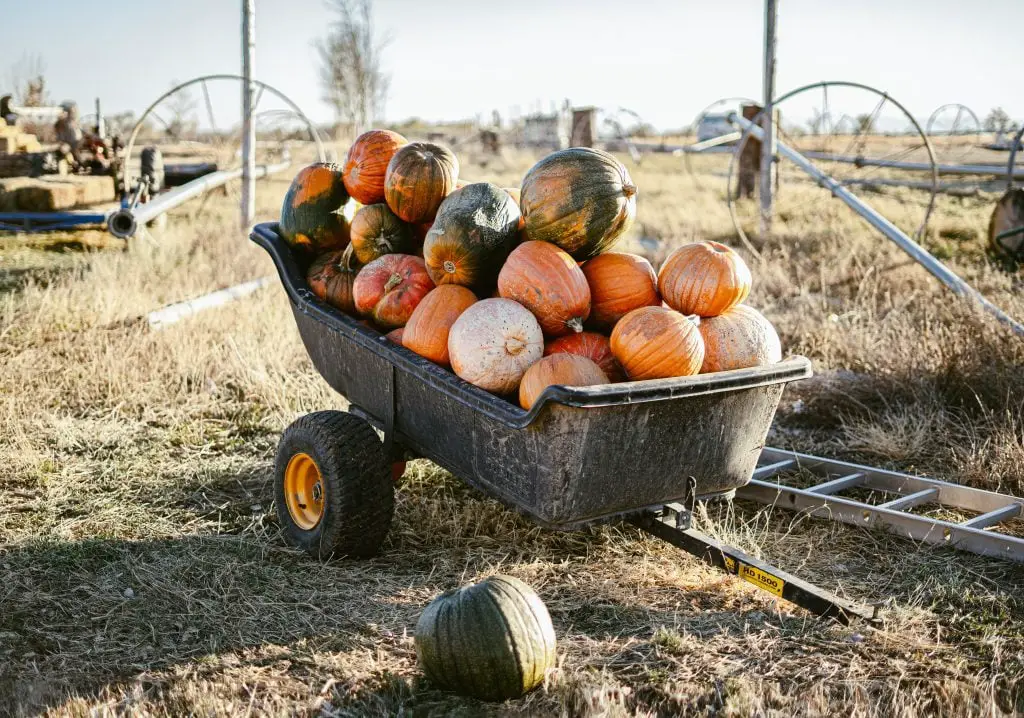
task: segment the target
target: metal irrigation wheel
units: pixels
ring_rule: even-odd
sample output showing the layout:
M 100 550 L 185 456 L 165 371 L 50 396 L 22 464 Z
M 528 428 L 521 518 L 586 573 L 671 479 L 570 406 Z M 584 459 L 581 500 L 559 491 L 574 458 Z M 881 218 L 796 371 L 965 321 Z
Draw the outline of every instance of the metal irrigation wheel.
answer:
M 959 163 L 964 161 L 976 148 L 978 140 L 983 133 L 982 123 L 972 109 L 960 103 L 948 103 L 940 106 L 933 111 L 926 122 L 925 131 L 932 142 L 936 152 L 942 160 Z
M 879 205 L 889 202 L 892 210 L 890 220 L 904 232 L 917 238 L 924 236 L 935 202 L 938 185 L 938 174 L 933 147 L 926 133 L 910 112 L 886 92 L 859 83 L 840 81 L 824 81 L 797 88 L 776 98 L 772 105 L 781 112 L 781 121 L 777 123 L 778 140 L 801 153 L 819 170 L 829 175 L 851 192 L 873 193 Z M 785 221 L 807 216 L 808 208 L 824 206 L 832 195 L 797 167 L 776 157 L 775 216 Z M 744 131 L 733 152 L 729 163 L 727 201 L 732 221 L 741 241 L 755 253 L 744 226 L 757 226 L 760 205 L 754 198 L 758 181 L 751 192 L 749 179 L 740 187 L 739 165 L 751 133 Z M 869 97 L 871 102 L 857 106 L 857 110 L 837 113 L 832 108 L 837 96 L 843 100 L 855 95 L 862 104 Z M 809 118 L 803 127 L 786 120 L 791 111 Z M 760 112 L 752 121 L 757 125 L 761 119 Z M 745 190 L 745 198 L 739 198 L 740 188 Z
M 240 142 L 240 129 L 223 130 L 218 127 L 209 88 L 211 82 L 243 83 L 245 79 L 241 75 L 216 74 L 197 77 L 177 85 L 164 93 L 148 106 L 133 127 L 123 154 L 123 187 L 127 194 L 133 189 L 133 150 L 142 133 L 155 134 L 156 141 L 174 140 L 178 144 L 215 155 L 222 170 L 241 164 L 241 158 L 235 148 L 235 138 Z M 252 80 L 256 90 L 252 110 L 255 121 L 260 114 L 257 109 L 264 94 L 268 92 L 279 100 L 287 109 L 270 112 L 291 112 L 304 126 L 315 146 L 319 161 L 326 161 L 327 157 L 323 139 L 313 123 L 291 99 L 272 86 L 257 80 Z M 197 85 L 201 88 L 208 126 L 202 127 L 192 119 L 198 103 L 191 95 L 190 88 Z M 171 121 L 165 118 L 160 108 L 167 108 L 173 115 Z M 150 124 L 152 118 L 163 128 L 155 130 Z
M 683 151 L 684 166 L 687 172 L 693 179 L 695 185 L 699 188 L 704 188 L 700 176 L 719 176 L 728 180 L 726 157 L 731 154 L 728 143 L 699 153 Z M 698 142 L 700 138 L 697 134 L 701 125 L 709 115 L 725 114 L 730 111 L 738 111 L 744 104 L 754 104 L 755 100 L 742 96 L 721 98 L 705 106 L 695 117 L 691 126 Z M 694 162 L 692 158 L 693 154 L 698 154 L 703 158 L 700 163 Z M 726 134 L 736 131 L 732 127 Z M 711 158 L 718 158 L 718 162 Z

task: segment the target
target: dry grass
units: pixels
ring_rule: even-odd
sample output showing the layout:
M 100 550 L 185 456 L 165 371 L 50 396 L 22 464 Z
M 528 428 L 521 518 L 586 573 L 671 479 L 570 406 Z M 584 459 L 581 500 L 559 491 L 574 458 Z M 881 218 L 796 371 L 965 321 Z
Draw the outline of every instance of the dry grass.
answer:
M 300 344 L 284 294 L 276 287 L 156 333 L 125 322 L 163 304 L 271 272 L 269 260 L 239 236 L 230 200 L 211 201 L 201 217 L 179 212 L 165 232 L 127 247 L 57 236 L 43 243 L 0 236 L 0 712 L 15 715 L 550 715 L 583 716 L 716 715 L 998 715 L 1024 712 L 1024 568 L 847 527 L 737 504 L 701 517 L 708 530 L 841 594 L 885 607 L 881 630 L 824 624 L 627 527 L 605 526 L 570 534 L 544 532 L 425 461 L 414 462 L 399 488 L 396 520 L 383 552 L 375 561 L 316 563 L 284 546 L 271 507 L 271 461 L 279 432 L 300 413 L 345 405 L 314 372 Z M 761 244 L 753 301 L 776 322 L 788 350 L 811 357 L 820 375 L 786 391 L 771 443 L 1024 495 L 1024 347 L 964 306 L 843 207 L 808 195 L 805 210 L 784 220 L 776 237 Z M 551 611 L 559 638 L 559 666 L 542 689 L 518 702 L 491 707 L 436 691 L 419 678 L 410 636 L 418 614 L 435 593 L 496 571 L 511 573 L 536 587 Z M 686 175 L 678 158 L 652 157 L 633 170 L 640 188 L 640 224 L 625 246 L 658 257 L 693 237 L 731 238 L 722 179 Z M 1020 276 L 988 261 L 978 233 L 938 234 L 929 243 L 951 242 L 951 265 L 1012 313 L 1024 318 Z M 499 162 L 465 158 L 467 177 L 514 185 L 534 158 L 511 152 Z M 935 227 L 981 227 L 987 219 L 984 201 L 944 199 L 935 218 Z M 285 186 L 280 180 L 263 186 L 261 216 L 272 217 Z

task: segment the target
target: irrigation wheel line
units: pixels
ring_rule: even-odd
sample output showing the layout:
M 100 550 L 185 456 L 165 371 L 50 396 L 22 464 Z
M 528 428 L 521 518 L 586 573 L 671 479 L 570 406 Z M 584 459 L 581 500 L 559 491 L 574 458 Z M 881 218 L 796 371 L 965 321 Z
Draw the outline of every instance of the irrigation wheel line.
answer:
M 886 103 L 890 103 L 902 113 L 921 140 L 920 145 L 914 145 L 909 151 L 925 148 L 928 160 L 927 165 L 930 176 L 930 192 L 923 218 L 913 237 L 919 239 L 924 236 L 934 207 L 938 188 L 938 173 L 934 149 L 926 133 L 914 117 L 905 107 L 886 92 L 865 84 L 847 81 L 823 81 L 796 88 L 777 97 L 772 103 L 773 108 L 800 94 L 816 90 L 822 90 L 824 99 L 824 112 L 819 115 L 822 120 L 829 119 L 832 131 L 842 125 L 845 114 L 837 124 L 831 124 L 831 116 L 828 106 L 828 88 L 846 88 L 865 91 L 880 98 L 866 125 L 858 128 L 849 147 L 854 149 L 866 140 L 864 129 L 868 129 Z M 726 199 L 732 221 L 739 238 L 746 248 L 760 259 L 760 254 L 754 247 L 742 226 L 733 197 L 733 179 L 739 159 L 751 134 L 750 129 L 745 129 L 730 159 L 728 175 L 728 188 Z M 759 126 L 763 110 L 750 121 Z M 900 154 L 908 153 L 904 148 Z M 779 127 L 779 135 L 784 135 Z M 836 182 L 841 186 L 846 186 L 841 182 Z
M 1024 326 L 990 301 L 890 221 L 836 180 L 818 168 L 808 159 L 782 141 L 777 144 L 780 153 L 805 172 L 816 179 L 821 186 L 829 191 L 876 229 L 887 237 L 955 294 L 971 300 L 1019 336 L 1024 337 Z M 733 113 L 732 118 L 735 123 L 758 139 L 763 139 L 764 131 L 760 126 Z
M 936 108 L 927 119 L 925 126 L 925 131 L 928 136 L 935 139 L 954 137 L 965 138 L 979 138 L 984 132 L 981 122 L 975 112 L 969 107 L 960 103 L 947 103 Z M 955 113 L 949 129 L 943 130 L 936 127 L 940 118 L 954 109 Z M 968 156 L 973 146 L 969 144 L 960 152 L 954 156 L 961 161 Z M 944 160 L 949 157 L 949 152 L 940 152 Z
M 1024 123 L 1016 133 L 1012 141 L 1010 154 L 1008 161 L 1006 175 L 1007 181 L 1006 190 L 1014 189 L 1016 176 L 1015 173 L 1015 164 L 1017 155 L 1022 141 L 1024 141 Z
M 731 105 L 739 107 L 745 104 L 755 104 L 755 101 L 750 98 L 743 96 L 734 96 L 730 97 L 723 97 L 705 106 L 695 117 L 691 126 L 693 130 L 696 140 L 696 133 L 700 124 L 707 115 L 716 108 L 721 107 L 727 107 Z M 693 168 L 690 156 L 691 152 L 683 152 L 684 166 L 686 171 L 693 179 L 695 186 L 699 188 L 704 188 L 701 182 L 698 178 L 700 173 Z M 723 147 L 719 146 L 713 149 L 721 151 Z M 696 142 L 697 146 L 702 143 Z M 704 142 L 711 142 L 711 140 L 707 140 Z
M 127 189 L 131 187 L 132 179 L 130 161 L 136 140 L 146 121 L 152 115 L 167 125 L 156 112 L 161 103 L 169 97 L 193 85 L 200 85 L 203 91 L 207 116 L 212 128 L 217 126 L 207 88 L 207 81 L 231 81 L 244 82 L 245 78 L 240 75 L 228 74 L 212 74 L 197 77 L 177 85 L 164 93 L 149 105 L 136 122 L 125 148 L 123 166 L 123 186 Z M 253 101 L 252 111 L 255 112 L 264 91 L 268 91 L 289 107 L 306 126 L 316 147 L 319 161 L 326 161 L 326 153 L 322 139 L 314 124 L 305 114 L 298 105 L 282 92 L 269 84 L 253 79 L 252 84 L 259 89 Z

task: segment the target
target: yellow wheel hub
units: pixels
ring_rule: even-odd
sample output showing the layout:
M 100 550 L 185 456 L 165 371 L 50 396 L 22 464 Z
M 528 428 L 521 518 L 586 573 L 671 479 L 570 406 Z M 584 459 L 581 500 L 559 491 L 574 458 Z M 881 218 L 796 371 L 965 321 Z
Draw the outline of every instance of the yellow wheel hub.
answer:
M 319 469 L 312 457 L 305 453 L 300 452 L 292 456 L 285 470 L 284 483 L 285 500 L 290 517 L 299 528 L 308 531 L 316 527 L 321 520 L 324 512 L 324 490 Z

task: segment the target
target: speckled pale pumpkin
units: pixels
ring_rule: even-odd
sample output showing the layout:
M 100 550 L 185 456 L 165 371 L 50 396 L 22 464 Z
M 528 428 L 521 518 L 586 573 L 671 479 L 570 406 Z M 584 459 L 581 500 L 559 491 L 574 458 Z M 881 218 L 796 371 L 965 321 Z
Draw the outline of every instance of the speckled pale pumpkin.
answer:
M 522 305 L 509 299 L 493 298 L 479 301 L 464 311 L 451 327 L 448 339 L 448 351 L 452 369 L 462 379 L 493 393 L 506 394 L 516 391 L 527 368 L 543 356 L 543 333 L 537 319 Z

